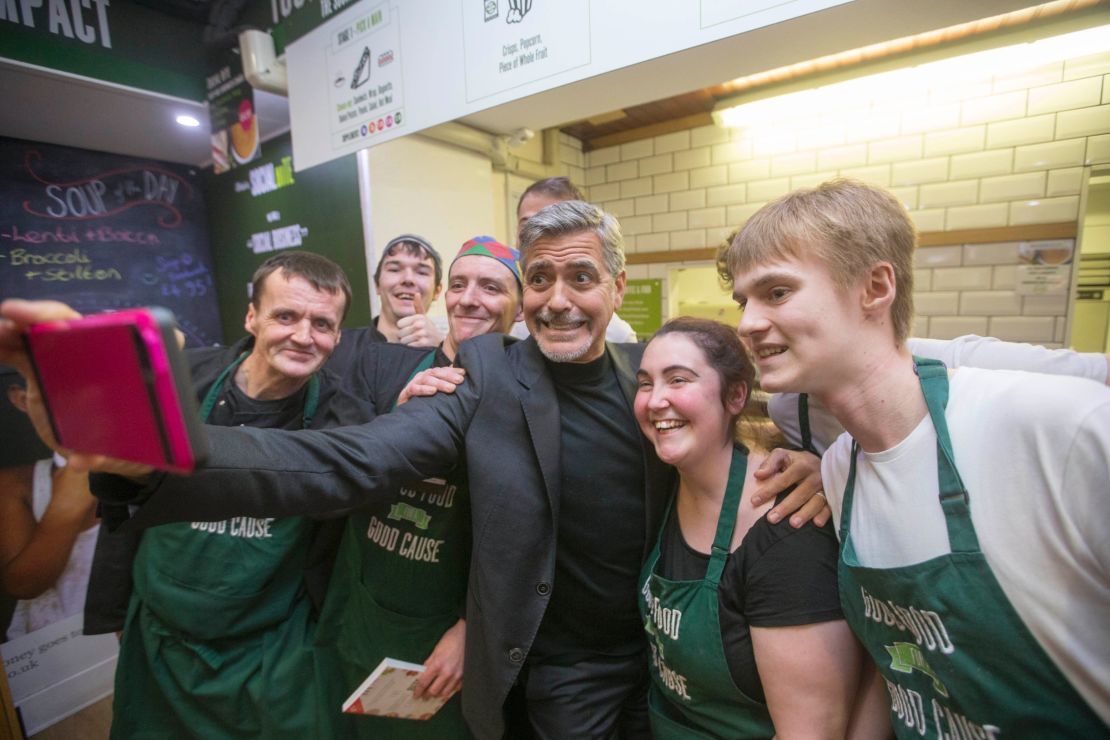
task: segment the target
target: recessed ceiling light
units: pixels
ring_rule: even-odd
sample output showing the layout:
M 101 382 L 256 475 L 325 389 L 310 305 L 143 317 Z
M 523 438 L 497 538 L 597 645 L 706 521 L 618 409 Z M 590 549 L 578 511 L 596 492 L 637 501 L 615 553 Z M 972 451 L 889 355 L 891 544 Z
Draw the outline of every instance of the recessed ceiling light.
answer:
M 176 122 L 185 127 L 197 127 L 200 125 L 200 121 L 196 118 L 190 115 L 181 114 L 176 117 Z

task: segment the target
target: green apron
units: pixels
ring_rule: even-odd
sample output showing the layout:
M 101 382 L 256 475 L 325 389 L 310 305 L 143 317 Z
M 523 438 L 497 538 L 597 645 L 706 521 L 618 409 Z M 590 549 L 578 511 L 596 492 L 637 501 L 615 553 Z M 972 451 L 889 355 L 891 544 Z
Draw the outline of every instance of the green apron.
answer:
M 799 394 L 798 401 L 799 426 L 801 437 L 801 446 L 802 450 L 820 456 L 817 452 L 812 442 L 812 438 L 808 408 L 808 394 Z
M 659 542 L 668 525 L 665 521 L 655 546 L 641 572 L 641 612 L 651 652 L 650 671 L 652 680 L 648 698 L 653 733 L 656 740 L 685 740 L 691 738 L 770 738 L 775 734 L 767 706 L 747 696 L 736 687 L 730 672 L 721 635 L 718 588 L 729 552 L 746 472 L 747 454 L 737 447 L 733 452 L 729 475 L 706 575 L 702 580 L 677 581 L 664 578 L 655 573 L 660 554 Z M 673 497 L 667 517 L 675 515 Z
M 376 740 L 391 738 L 423 738 L 434 740 L 471 737 L 461 714 L 461 694 L 456 694 L 430 719 L 421 721 L 340 714 L 342 703 L 386 657 L 423 664 L 443 635 L 461 617 L 466 594 L 470 544 L 470 510 L 464 473 L 454 473 L 450 480 L 430 479 L 402 488 L 391 502 L 362 508 L 349 516 L 318 633 L 317 669 L 328 673 L 320 682 L 329 714 L 321 719 L 319 736 L 354 736 Z M 413 376 L 432 365 L 436 354 L 432 351 L 413 372 Z
M 914 565 L 882 569 L 859 566 L 850 531 L 858 446 L 854 444 L 841 515 L 841 556 L 838 570 L 841 601 L 848 622 L 880 668 L 892 701 L 892 721 L 899 738 L 1097 738 L 1110 736 L 1108 729 L 1054 665 L 1013 609 L 981 552 L 970 514 L 968 495 L 956 468 L 944 412 L 948 399 L 947 369 L 939 362 L 915 358 L 915 365 L 937 437 L 939 501 L 946 520 L 951 552 Z
M 315 729 L 315 705 L 304 696 L 306 678 L 312 669 L 313 620 L 303 590 L 303 572 L 314 524 L 302 518 L 264 519 L 239 517 L 221 522 L 195 522 L 158 526 L 144 533 L 133 567 L 134 588 L 121 641 L 112 732 L 113 738 L 213 738 L 252 737 L 305 739 Z M 201 417 L 206 421 L 227 381 L 245 354 L 221 373 L 203 401 Z M 308 385 L 302 423 L 309 424 L 318 399 L 318 379 Z

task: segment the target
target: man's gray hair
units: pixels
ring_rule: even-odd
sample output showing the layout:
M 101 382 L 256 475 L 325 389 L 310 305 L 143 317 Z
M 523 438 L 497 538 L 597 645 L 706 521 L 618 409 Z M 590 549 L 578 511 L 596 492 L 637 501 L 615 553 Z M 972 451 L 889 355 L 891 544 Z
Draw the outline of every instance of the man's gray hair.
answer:
M 527 220 L 520 233 L 520 250 L 523 264 L 526 268 L 531 247 L 540 240 L 586 231 L 594 233 L 602 244 L 602 257 L 605 265 L 612 277 L 616 278 L 624 268 L 625 262 L 623 238 L 617 218 L 596 206 L 577 199 L 555 203 L 544 208 Z

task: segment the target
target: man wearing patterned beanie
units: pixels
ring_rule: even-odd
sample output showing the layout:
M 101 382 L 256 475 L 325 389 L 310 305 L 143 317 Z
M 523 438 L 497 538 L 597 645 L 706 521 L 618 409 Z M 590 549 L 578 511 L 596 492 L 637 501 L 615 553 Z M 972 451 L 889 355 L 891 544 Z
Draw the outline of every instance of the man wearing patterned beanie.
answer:
M 350 513 L 318 633 L 325 637 L 318 650 L 318 681 L 336 680 L 320 701 L 327 707 L 337 707 L 385 657 L 426 665 L 417 683 L 419 695 L 452 696 L 462 685 L 466 590 L 470 551 L 469 502 L 465 470 L 460 467 L 447 476 L 401 487 L 393 497 Z M 410 376 L 410 384 L 400 395 L 401 404 L 423 383 L 434 383 L 440 373 L 459 372 L 449 368 L 462 341 L 491 332 L 507 332 L 512 323 L 521 319 L 521 282 L 517 251 L 485 235 L 465 242 L 450 267 L 445 297 L 450 333 L 438 349 L 428 352 Z M 427 722 L 329 713 L 332 724 L 320 728 L 320 736 L 355 736 L 367 738 L 468 738 L 458 697 L 454 697 Z M 379 345 L 378 366 L 392 365 L 390 351 Z

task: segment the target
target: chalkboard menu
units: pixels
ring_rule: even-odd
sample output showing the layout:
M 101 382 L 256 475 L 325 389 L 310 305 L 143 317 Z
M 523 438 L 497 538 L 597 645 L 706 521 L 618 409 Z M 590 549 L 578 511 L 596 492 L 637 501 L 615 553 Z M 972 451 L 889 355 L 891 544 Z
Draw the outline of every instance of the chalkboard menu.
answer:
M 343 267 L 353 288 L 353 303 L 344 326 L 363 326 L 370 322 L 368 282 L 356 158 L 352 155 L 294 173 L 291 139 L 287 133 L 263 143 L 261 159 L 220 174 L 210 174 L 206 190 L 208 196 L 211 240 L 216 261 L 217 282 L 225 333 L 229 342 L 244 334 L 243 319 L 248 301 L 248 285 L 255 269 L 276 252 L 288 249 L 306 250 L 328 257 Z
M 0 137 L 0 297 L 45 298 L 62 300 L 84 314 L 131 306 L 160 305 L 173 311 L 190 347 L 220 342 L 222 337 L 207 229 L 207 216 L 201 174 L 189 167 Z

